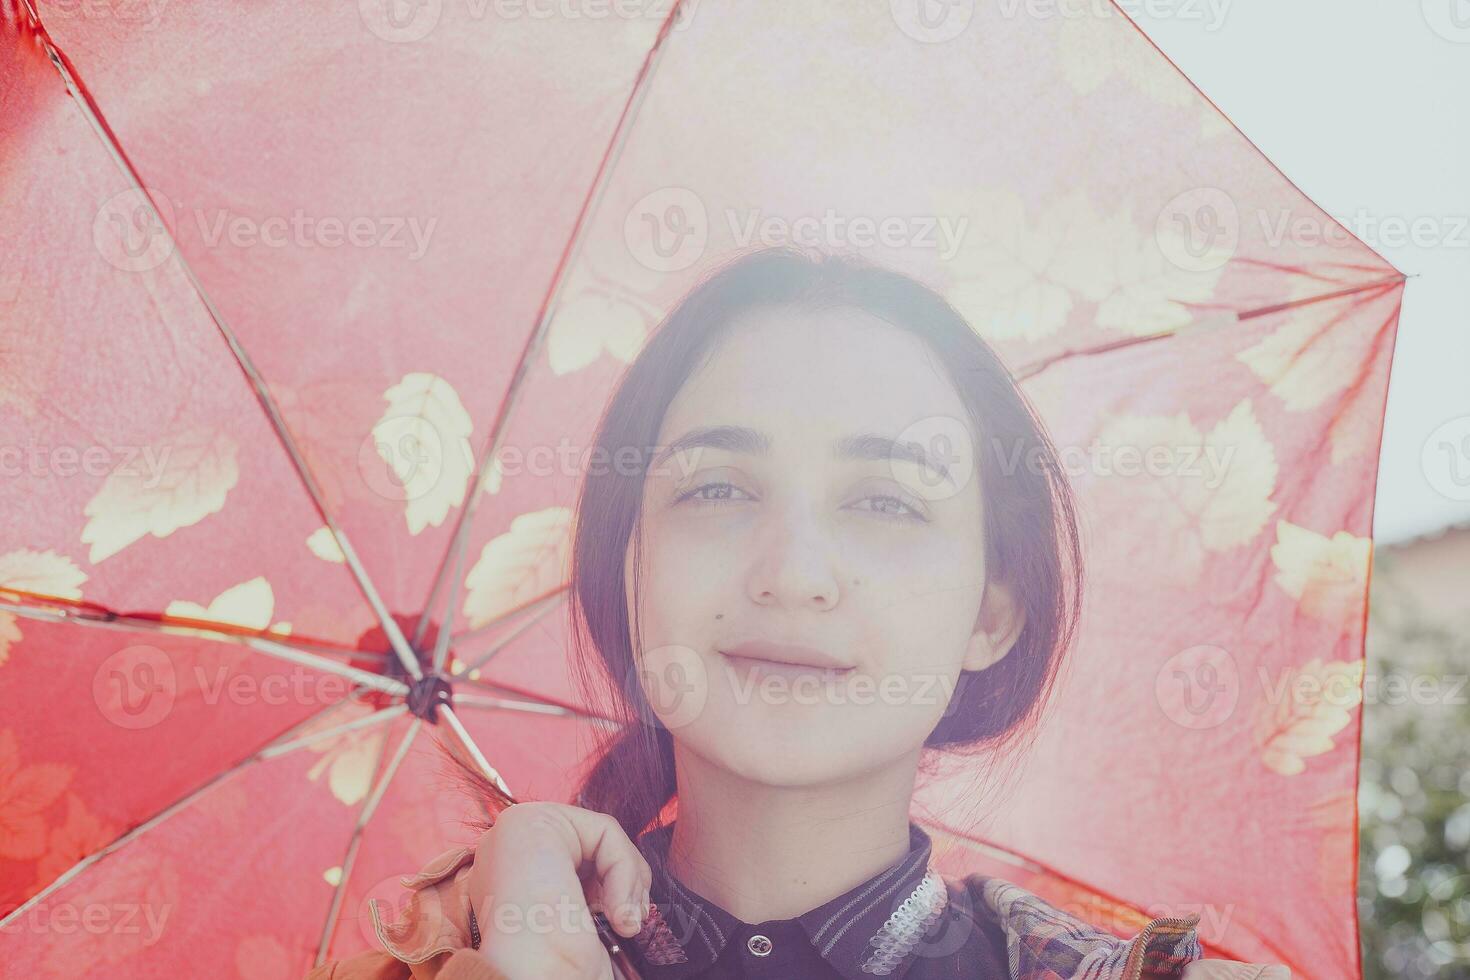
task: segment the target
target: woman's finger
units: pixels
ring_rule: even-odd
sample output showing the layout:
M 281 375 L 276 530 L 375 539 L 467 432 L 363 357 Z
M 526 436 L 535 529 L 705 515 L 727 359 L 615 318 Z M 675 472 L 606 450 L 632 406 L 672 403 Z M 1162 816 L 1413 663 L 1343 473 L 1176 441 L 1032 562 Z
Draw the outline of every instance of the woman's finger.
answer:
M 589 890 L 589 905 L 604 913 L 615 930 L 625 936 L 634 936 L 641 926 L 641 904 L 651 876 L 647 862 L 617 822 L 607 815 L 576 807 L 567 807 L 558 813 L 573 825 L 579 851 L 573 856 L 580 866 L 591 866 L 593 881 Z

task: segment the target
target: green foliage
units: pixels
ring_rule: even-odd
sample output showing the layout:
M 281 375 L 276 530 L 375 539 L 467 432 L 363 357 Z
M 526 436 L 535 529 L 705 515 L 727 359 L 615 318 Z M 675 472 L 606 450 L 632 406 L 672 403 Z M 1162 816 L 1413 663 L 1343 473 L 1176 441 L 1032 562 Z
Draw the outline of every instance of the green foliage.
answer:
M 1451 980 L 1470 978 L 1470 681 L 1470 630 L 1428 616 L 1375 567 L 1366 665 L 1362 770 L 1358 797 L 1360 817 L 1358 906 L 1362 931 L 1364 976 L 1369 980 L 1429 978 Z

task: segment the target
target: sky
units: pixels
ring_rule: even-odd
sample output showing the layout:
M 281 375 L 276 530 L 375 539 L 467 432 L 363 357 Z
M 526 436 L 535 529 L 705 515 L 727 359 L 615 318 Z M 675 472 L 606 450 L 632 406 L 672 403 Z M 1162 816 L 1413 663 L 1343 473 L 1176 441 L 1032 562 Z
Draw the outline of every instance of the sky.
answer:
M 1306 194 L 1408 276 L 1393 364 L 1374 518 L 1375 539 L 1392 544 L 1470 520 L 1470 0 L 1118 0 L 1120 5 L 1189 78 Z

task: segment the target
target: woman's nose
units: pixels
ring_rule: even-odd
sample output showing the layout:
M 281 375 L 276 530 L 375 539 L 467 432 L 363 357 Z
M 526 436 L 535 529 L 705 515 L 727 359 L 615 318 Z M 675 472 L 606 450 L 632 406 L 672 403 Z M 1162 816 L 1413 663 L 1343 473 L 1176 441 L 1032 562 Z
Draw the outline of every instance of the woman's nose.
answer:
M 810 507 L 791 506 L 786 508 L 760 527 L 752 541 L 756 550 L 748 579 L 748 591 L 752 600 L 759 604 L 798 608 L 831 609 L 839 599 L 838 587 L 837 550 L 830 528 Z

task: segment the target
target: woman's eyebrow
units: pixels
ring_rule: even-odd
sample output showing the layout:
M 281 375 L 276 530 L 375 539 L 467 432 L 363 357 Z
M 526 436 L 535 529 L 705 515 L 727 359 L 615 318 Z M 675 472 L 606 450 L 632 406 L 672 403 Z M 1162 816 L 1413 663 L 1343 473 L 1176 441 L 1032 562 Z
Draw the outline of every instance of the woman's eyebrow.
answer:
M 928 453 L 920 443 L 913 441 L 902 442 L 874 433 L 858 433 L 837 439 L 833 445 L 833 458 L 848 460 L 905 461 L 934 472 L 950 483 L 955 481 L 942 460 Z M 669 443 L 655 459 L 655 467 L 669 456 L 703 447 L 756 456 L 770 455 L 771 440 L 765 433 L 743 426 L 721 425 L 695 428 Z
M 906 461 L 919 467 L 939 474 L 944 480 L 953 484 L 954 480 L 948 468 L 941 459 L 928 453 L 920 442 L 914 441 L 899 441 L 873 433 L 860 433 L 837 440 L 834 446 L 834 456 L 843 459 Z
M 702 447 L 724 450 L 741 454 L 762 456 L 769 455 L 771 448 L 770 439 L 763 433 L 747 427 L 726 425 L 695 428 L 669 443 L 655 459 L 655 466 L 671 455 Z

